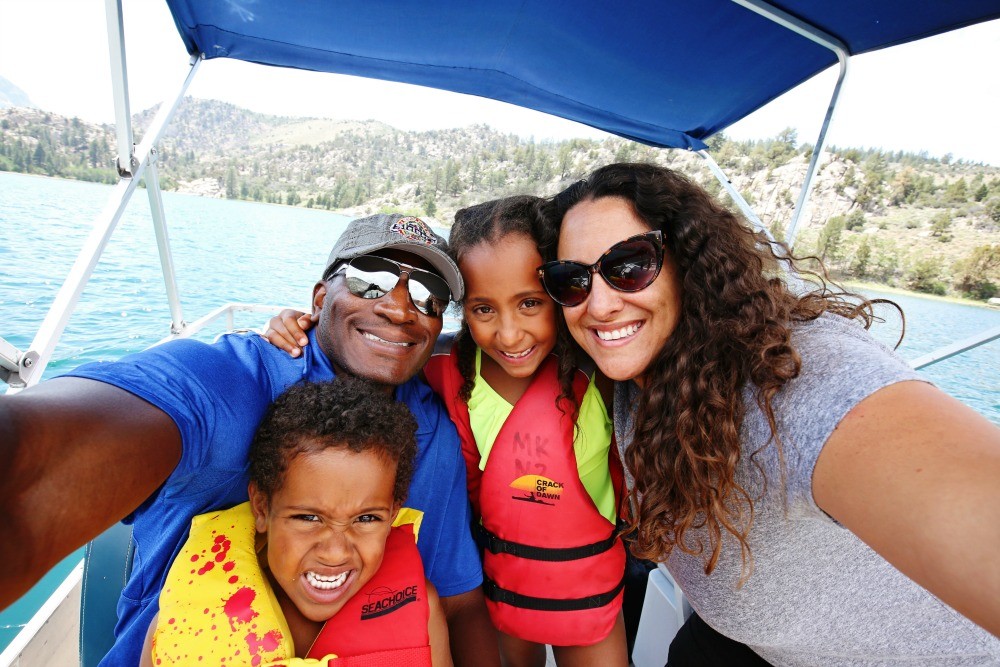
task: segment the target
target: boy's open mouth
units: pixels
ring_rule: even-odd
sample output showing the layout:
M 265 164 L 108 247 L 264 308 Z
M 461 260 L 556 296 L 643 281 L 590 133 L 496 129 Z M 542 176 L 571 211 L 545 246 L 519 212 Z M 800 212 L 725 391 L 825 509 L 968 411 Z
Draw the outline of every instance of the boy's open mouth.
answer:
M 305 574 L 306 579 L 311 586 L 321 590 L 334 590 L 342 586 L 346 581 L 350 571 L 346 571 L 334 576 L 325 576 L 319 575 L 310 571 Z

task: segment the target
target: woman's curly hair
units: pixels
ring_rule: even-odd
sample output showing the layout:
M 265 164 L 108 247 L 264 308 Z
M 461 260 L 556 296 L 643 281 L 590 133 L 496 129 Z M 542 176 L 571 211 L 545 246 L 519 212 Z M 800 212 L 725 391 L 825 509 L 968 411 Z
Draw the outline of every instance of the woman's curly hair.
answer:
M 785 248 L 715 201 L 706 191 L 676 171 L 650 164 L 614 164 L 601 168 L 553 198 L 547 212 L 551 221 L 560 222 L 567 211 L 581 201 L 613 197 L 622 198 L 651 229 L 662 229 L 665 247 L 677 265 L 682 289 L 680 318 L 675 329 L 643 374 L 643 390 L 635 410 L 633 441 L 625 454 L 625 463 L 636 479 L 631 494 L 634 509 L 629 528 L 635 537 L 634 553 L 645 558 L 664 561 L 675 548 L 704 558 L 706 574 L 715 570 L 725 532 L 740 543 L 744 582 L 753 569 L 747 539 L 753 519 L 754 500 L 735 478 L 741 455 L 741 427 L 745 412 L 743 389 L 750 382 L 757 402 L 768 420 L 780 460 L 784 462 L 772 404 L 775 394 L 800 372 L 801 360 L 792 343 L 792 323 L 812 320 L 827 312 L 859 320 L 868 328 L 873 320 L 871 301 L 830 288 L 822 275 L 810 293 L 798 294 L 790 289 L 785 279 L 793 261 Z M 690 543 L 689 530 L 705 528 L 709 544 Z
M 544 217 L 541 211 L 545 201 L 535 196 L 519 195 L 485 202 L 461 209 L 455 215 L 455 220 L 450 232 L 449 241 L 450 252 L 456 264 L 460 265 L 465 255 L 473 249 L 483 244 L 495 245 L 508 236 L 514 234 L 522 235 L 532 240 L 543 257 L 556 245 L 557 233 Z M 475 359 L 476 345 L 464 317 L 455 340 L 458 353 L 458 368 L 464 380 L 459 393 L 462 400 L 468 402 L 475 383 Z M 570 362 L 570 356 L 565 353 L 570 340 L 568 334 L 563 327 L 559 327 L 556 344 L 553 351 L 559 358 L 559 377 L 561 393 L 557 400 L 561 406 L 564 399 L 577 409 L 572 383 L 576 366 Z
M 268 500 L 281 488 L 290 462 L 298 455 L 333 449 L 344 449 L 357 453 L 372 451 L 385 462 L 397 464 L 393 498 L 400 504 L 406 499 L 416 456 L 416 421 L 405 404 L 398 402 L 379 385 L 354 377 L 342 375 L 327 383 L 301 383 L 292 386 L 271 404 L 257 430 L 250 448 L 250 479 Z

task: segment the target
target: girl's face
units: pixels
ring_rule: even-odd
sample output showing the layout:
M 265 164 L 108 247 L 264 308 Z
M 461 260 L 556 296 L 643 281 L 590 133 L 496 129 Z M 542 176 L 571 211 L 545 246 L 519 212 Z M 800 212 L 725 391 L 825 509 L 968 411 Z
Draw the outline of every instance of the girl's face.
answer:
M 593 275 L 591 292 L 584 302 L 576 306 L 563 308 L 563 313 L 572 336 L 606 376 L 617 381 L 632 379 L 641 385 L 643 373 L 677 326 L 681 310 L 681 283 L 676 266 L 668 251 L 664 248 L 664 261 L 661 271 L 651 285 L 637 292 L 622 292 L 611 288 L 600 274 Z M 605 198 L 582 201 L 569 210 L 563 218 L 558 245 L 558 258 L 592 264 L 614 244 L 635 235 L 652 230 L 636 215 L 626 200 L 616 197 Z
M 371 449 L 356 453 L 340 447 L 298 454 L 289 462 L 281 487 L 267 500 L 251 483 L 250 496 L 258 533 L 266 533 L 268 573 L 291 627 L 320 623 L 332 617 L 375 574 L 382 562 L 386 540 L 397 510 L 394 498 L 395 465 L 389 465 Z
M 555 346 L 557 339 L 555 304 L 544 291 L 536 270 L 543 261 L 533 240 L 524 234 L 509 234 L 495 244 L 482 243 L 466 253 L 459 265 L 466 285 L 466 296 L 463 303 L 464 317 L 475 343 L 508 375 L 515 378 L 530 378 Z

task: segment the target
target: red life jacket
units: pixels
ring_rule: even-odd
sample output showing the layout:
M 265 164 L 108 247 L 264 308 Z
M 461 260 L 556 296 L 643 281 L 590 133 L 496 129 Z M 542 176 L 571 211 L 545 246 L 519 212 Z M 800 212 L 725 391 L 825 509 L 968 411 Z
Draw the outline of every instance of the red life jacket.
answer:
M 613 524 L 602 516 L 580 479 L 573 446 L 574 426 L 571 409 L 565 415 L 555 404 L 560 392 L 557 357 L 549 356 L 540 367 L 527 390 L 517 402 L 497 436 L 483 471 L 479 471 L 480 454 L 471 429 L 468 406 L 458 395 L 463 379 L 458 369 L 456 348 L 445 354 L 435 354 L 424 368 L 426 379 L 444 401 L 458 430 L 466 465 L 471 504 L 481 519 L 480 543 L 483 548 L 484 590 L 491 619 L 497 629 L 521 639 L 558 646 L 590 646 L 609 636 L 621 606 L 626 552 Z M 578 370 L 573 385 L 578 406 L 588 388 L 588 378 Z
M 306 658 L 321 659 L 332 654 L 339 656 L 326 662 L 326 667 L 372 667 L 384 665 L 403 667 L 422 667 L 432 665 L 428 631 L 429 610 L 424 570 L 414 539 L 411 523 L 391 529 L 382 564 L 370 581 L 350 599 L 338 613 L 327 621 L 308 653 Z

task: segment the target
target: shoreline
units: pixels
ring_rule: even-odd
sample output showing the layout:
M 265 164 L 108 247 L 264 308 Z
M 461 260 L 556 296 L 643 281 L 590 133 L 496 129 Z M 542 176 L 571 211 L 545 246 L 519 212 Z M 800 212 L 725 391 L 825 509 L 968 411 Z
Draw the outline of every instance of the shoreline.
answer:
M 985 302 L 952 295 L 935 295 L 882 284 L 878 283 L 854 280 L 837 280 L 840 284 L 853 290 L 862 290 L 869 289 L 892 294 L 897 294 L 961 305 L 972 306 L 990 310 L 997 310 L 998 308 Z

